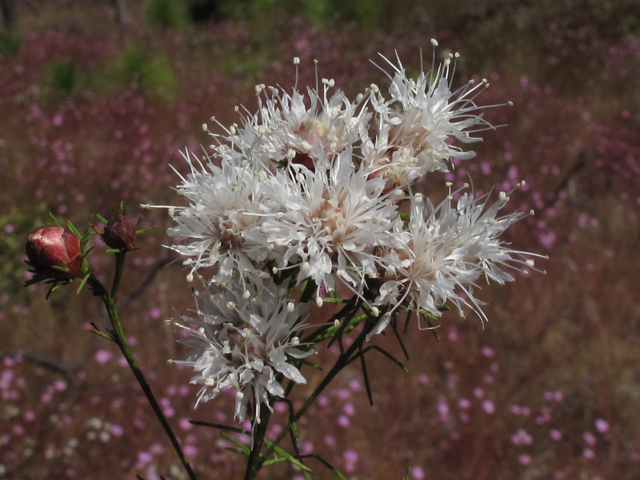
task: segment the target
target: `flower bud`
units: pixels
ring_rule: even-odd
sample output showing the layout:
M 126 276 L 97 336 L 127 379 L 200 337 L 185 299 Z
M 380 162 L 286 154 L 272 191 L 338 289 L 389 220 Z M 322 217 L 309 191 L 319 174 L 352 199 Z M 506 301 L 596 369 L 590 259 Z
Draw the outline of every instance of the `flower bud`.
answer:
M 133 250 L 135 246 L 136 228 L 134 223 L 123 214 L 127 212 L 120 211 L 107 223 L 101 236 L 106 245 L 112 249 L 118 249 L 125 252 Z
M 37 272 L 49 278 L 64 279 L 72 279 L 78 276 L 82 267 L 83 259 L 81 255 L 80 240 L 75 234 L 61 227 L 53 226 L 38 227 L 29 235 L 26 247 L 26 252 L 30 263 Z M 52 267 L 61 267 L 63 270 Z

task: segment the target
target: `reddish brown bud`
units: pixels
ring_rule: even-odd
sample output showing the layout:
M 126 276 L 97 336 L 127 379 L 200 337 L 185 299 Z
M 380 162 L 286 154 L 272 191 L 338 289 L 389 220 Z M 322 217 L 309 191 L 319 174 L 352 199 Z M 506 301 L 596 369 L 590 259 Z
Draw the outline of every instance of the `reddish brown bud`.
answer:
M 61 279 L 72 279 L 78 276 L 82 268 L 83 258 L 80 254 L 80 239 L 73 233 L 61 227 L 54 226 L 38 227 L 29 235 L 26 247 L 26 251 L 29 261 L 36 271 L 47 277 Z M 52 267 L 60 267 L 66 271 L 59 269 Z
M 133 250 L 135 246 L 136 228 L 134 223 L 123 214 L 127 212 L 119 210 L 115 217 L 110 220 L 105 227 L 104 231 L 101 236 L 106 245 L 113 249 L 118 249 L 126 252 Z

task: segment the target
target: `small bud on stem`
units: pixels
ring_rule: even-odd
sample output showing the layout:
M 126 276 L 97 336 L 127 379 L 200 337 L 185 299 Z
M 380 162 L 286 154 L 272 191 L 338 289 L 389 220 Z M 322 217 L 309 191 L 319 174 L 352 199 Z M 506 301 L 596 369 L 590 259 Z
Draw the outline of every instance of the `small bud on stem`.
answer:
M 120 209 L 114 217 L 107 223 L 101 236 L 106 245 L 113 249 L 117 249 L 126 252 L 135 249 L 136 226 L 132 221 L 125 216 L 126 211 Z

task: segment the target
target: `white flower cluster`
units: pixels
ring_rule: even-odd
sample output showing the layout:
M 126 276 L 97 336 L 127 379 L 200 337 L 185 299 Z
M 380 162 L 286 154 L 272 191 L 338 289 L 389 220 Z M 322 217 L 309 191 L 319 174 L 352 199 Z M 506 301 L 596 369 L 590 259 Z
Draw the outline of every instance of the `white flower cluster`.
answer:
M 205 281 L 206 293 L 196 293 L 199 319 L 183 319 L 193 351 L 185 363 L 199 371 L 192 381 L 203 385 L 198 400 L 214 398 L 223 387 L 237 389 L 237 418 L 244 419 L 249 389 L 253 387 L 256 416 L 261 403 L 268 405 L 268 395 L 282 395 L 277 373 L 300 384 L 306 381 L 290 361 L 311 354 L 310 346 L 296 347 L 304 310 L 290 301 L 291 289 L 275 287 L 274 278 L 288 278 L 284 285 L 313 281 L 317 288 L 317 304 L 322 305 L 321 292 L 352 293 L 381 318 L 371 334 L 383 332 L 393 312 L 413 310 L 436 318 L 448 301 L 460 310 L 465 304 L 483 316 L 473 289 L 480 276 L 502 283 L 514 279 L 504 268 L 519 270 L 534 267 L 530 255 L 510 249 L 498 237 L 520 214 L 499 215 L 511 192 L 501 194 L 496 203 L 488 205 L 488 195 L 478 198 L 472 193 L 451 192 L 438 207 L 415 191 L 414 182 L 430 172 L 447 172 L 452 158 L 467 159 L 476 155 L 456 145 L 481 140 L 471 135 L 491 127 L 478 112 L 475 98 L 488 84 L 484 81 L 452 91 L 451 84 L 457 54 L 446 59 L 442 65 L 420 74 L 416 81 L 408 77 L 401 63 L 393 64 L 388 98 L 373 84 L 351 102 L 342 91 L 333 91 L 334 81 L 323 79 L 321 87 L 291 94 L 274 87 L 257 86 L 258 112 L 246 115 L 222 134 L 211 134 L 217 143 L 202 160 L 186 152 L 190 170 L 176 190 L 188 199 L 188 206 L 167 207 L 176 223 L 169 233 L 180 240 L 172 248 L 186 258 L 190 281 L 195 275 Z M 400 213 L 403 204 L 409 204 L 410 215 Z
M 300 360 L 311 354 L 312 350 L 300 350 L 300 340 L 294 333 L 304 328 L 297 322 L 309 306 L 305 304 L 295 305 L 287 300 L 286 290 L 281 293 L 272 281 L 269 286 L 260 288 L 254 286 L 243 292 L 231 285 L 225 289 L 208 289 L 204 292 L 195 291 L 198 314 L 198 319 L 184 318 L 187 324 L 174 323 L 186 333 L 183 342 L 193 348 L 186 360 L 174 362 L 192 367 L 198 372 L 193 381 L 203 385 L 198 395 L 198 402 L 213 399 L 225 388 L 236 388 L 236 417 L 240 422 L 245 419 L 250 390 L 253 386 L 256 419 L 260 417 L 260 404 L 269 406 L 268 395 L 284 396 L 284 389 L 275 377 L 278 373 L 297 383 L 307 383 L 296 367 L 287 362 L 289 356 Z

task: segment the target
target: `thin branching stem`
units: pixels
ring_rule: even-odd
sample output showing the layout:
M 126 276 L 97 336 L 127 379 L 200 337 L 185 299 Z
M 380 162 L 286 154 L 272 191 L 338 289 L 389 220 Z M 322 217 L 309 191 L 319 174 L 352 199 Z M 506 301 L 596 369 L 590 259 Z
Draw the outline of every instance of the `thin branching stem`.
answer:
M 113 341 L 117 344 L 135 376 L 156 416 L 170 440 L 184 467 L 191 480 L 197 480 L 195 474 L 167 420 L 140 368 L 128 344 L 120 322 L 115 300 L 124 268 L 125 252 L 116 253 L 116 266 L 111 294 L 107 290 L 95 276 L 91 275 L 87 281 L 95 293 L 95 294 L 101 297 L 106 308 L 113 328 Z
M 350 347 L 343 353 L 339 357 L 334 365 L 311 395 L 308 398 L 289 423 L 267 449 L 263 455 L 257 455 L 255 461 L 260 462 L 255 467 L 251 467 L 255 470 L 256 475 L 264 462 L 274 451 L 279 444 L 289 433 L 293 426 L 304 414 L 322 392 L 337 375 L 349 362 L 351 356 L 360 349 L 366 337 L 368 330 L 366 326 Z M 257 476 L 245 476 L 245 480 L 254 480 Z M 263 431 L 266 433 L 266 427 Z

